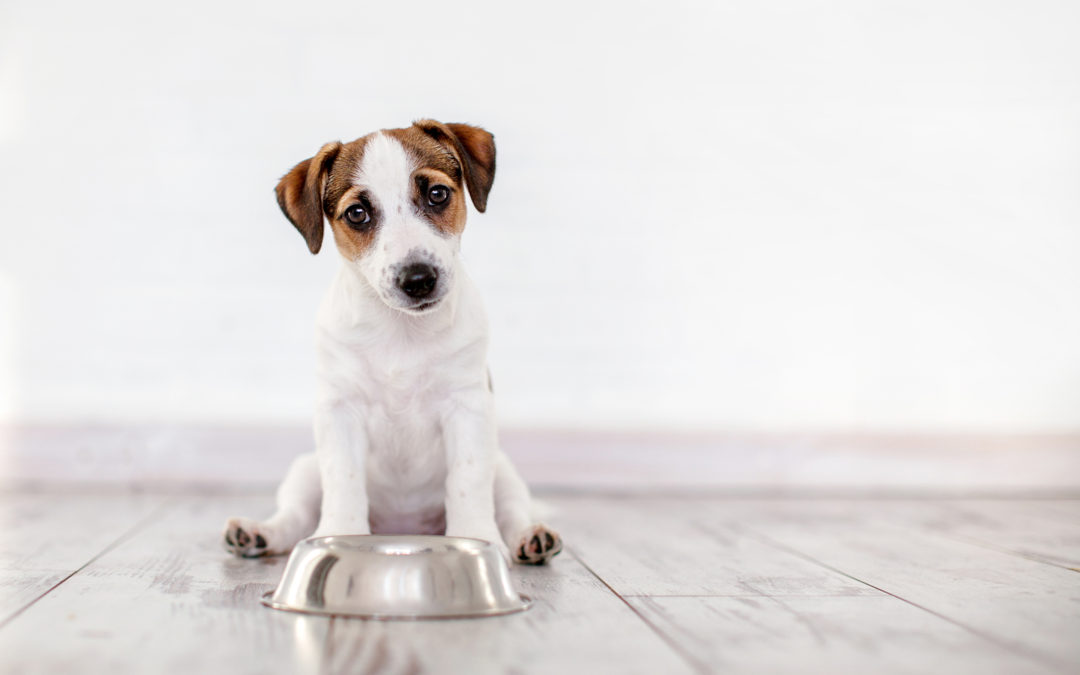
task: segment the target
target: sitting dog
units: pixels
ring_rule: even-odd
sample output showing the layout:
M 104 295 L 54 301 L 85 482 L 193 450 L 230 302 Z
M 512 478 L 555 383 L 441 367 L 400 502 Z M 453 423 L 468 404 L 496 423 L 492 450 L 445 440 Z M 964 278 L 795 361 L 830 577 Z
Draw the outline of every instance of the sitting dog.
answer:
M 344 261 L 321 306 L 317 317 L 318 391 L 314 421 L 315 451 L 294 460 L 277 492 L 277 511 L 265 522 L 239 517 L 228 519 L 224 535 L 226 549 L 241 557 L 283 554 L 307 536 L 378 534 L 443 534 L 492 541 L 509 560 L 542 565 L 562 549 L 559 534 L 532 519 L 529 490 L 497 443 L 491 382 L 487 367 L 488 326 L 478 291 L 463 269 L 458 250 L 467 215 L 466 188 L 477 211 L 484 212 L 495 173 L 494 136 L 479 127 L 419 120 L 410 127 L 378 131 L 348 143 L 331 142 L 283 176 L 276 189 L 278 204 L 315 254 L 321 249 L 325 218 Z

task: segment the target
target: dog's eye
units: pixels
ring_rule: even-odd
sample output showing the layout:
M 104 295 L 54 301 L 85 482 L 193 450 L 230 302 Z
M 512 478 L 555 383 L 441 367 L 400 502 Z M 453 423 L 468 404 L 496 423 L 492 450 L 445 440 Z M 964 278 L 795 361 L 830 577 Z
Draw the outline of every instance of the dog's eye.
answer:
M 355 204 L 347 208 L 344 214 L 345 219 L 349 225 L 355 228 L 362 229 L 371 222 L 370 213 L 365 209 L 363 205 Z
M 441 205 L 449 199 L 450 192 L 448 187 L 440 185 L 434 185 L 428 191 L 428 200 L 430 205 L 435 206 Z

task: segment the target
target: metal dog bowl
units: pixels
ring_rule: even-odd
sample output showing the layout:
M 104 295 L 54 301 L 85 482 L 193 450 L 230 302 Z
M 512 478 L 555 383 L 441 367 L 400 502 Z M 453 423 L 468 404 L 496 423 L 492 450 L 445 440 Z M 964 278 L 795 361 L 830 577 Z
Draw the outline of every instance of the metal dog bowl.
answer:
M 276 590 L 263 596 L 262 603 L 272 608 L 298 612 L 379 619 L 424 619 L 490 616 L 522 611 L 530 605 L 529 598 L 517 594 L 512 587 L 507 563 L 493 545 L 483 540 L 455 537 L 399 535 L 350 535 L 307 539 L 297 544 L 288 561 L 283 577 Z

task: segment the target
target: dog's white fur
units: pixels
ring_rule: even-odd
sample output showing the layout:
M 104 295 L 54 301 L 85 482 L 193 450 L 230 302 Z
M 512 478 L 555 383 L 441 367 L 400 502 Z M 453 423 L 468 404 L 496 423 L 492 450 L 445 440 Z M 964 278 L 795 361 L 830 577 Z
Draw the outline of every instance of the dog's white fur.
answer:
M 381 218 L 373 244 L 356 260 L 345 259 L 323 302 L 317 318 L 318 392 L 314 424 L 316 451 L 295 459 L 278 491 L 278 511 L 265 522 L 233 517 L 225 526 L 226 547 L 243 556 L 286 553 L 301 539 L 310 535 L 386 533 L 441 534 L 481 538 L 495 543 L 509 559 L 510 548 L 521 562 L 543 562 L 562 547 L 557 535 L 532 520 L 529 490 L 497 445 L 493 397 L 487 370 L 488 327 L 478 290 L 463 269 L 459 254 L 460 236 L 439 232 L 414 209 L 410 197 L 414 162 L 398 140 L 380 132 L 368 140 L 355 181 L 377 200 Z M 409 308 L 416 303 L 394 284 L 395 273 L 402 266 L 420 260 L 439 271 L 433 307 L 420 312 Z M 547 541 L 531 556 L 528 543 L 538 536 Z

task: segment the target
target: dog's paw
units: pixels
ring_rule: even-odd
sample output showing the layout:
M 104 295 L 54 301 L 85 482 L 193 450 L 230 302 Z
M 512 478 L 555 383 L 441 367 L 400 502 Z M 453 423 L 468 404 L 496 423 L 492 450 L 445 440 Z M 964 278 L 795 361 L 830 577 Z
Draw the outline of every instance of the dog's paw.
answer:
M 527 529 L 521 536 L 514 550 L 514 558 L 517 563 L 539 565 L 544 564 L 562 550 L 562 540 L 558 533 L 544 525 L 538 524 Z
M 236 517 L 229 519 L 226 523 L 223 535 L 223 545 L 227 551 L 239 557 L 252 558 L 266 555 L 270 552 L 266 535 L 262 530 L 260 523 L 248 518 Z

